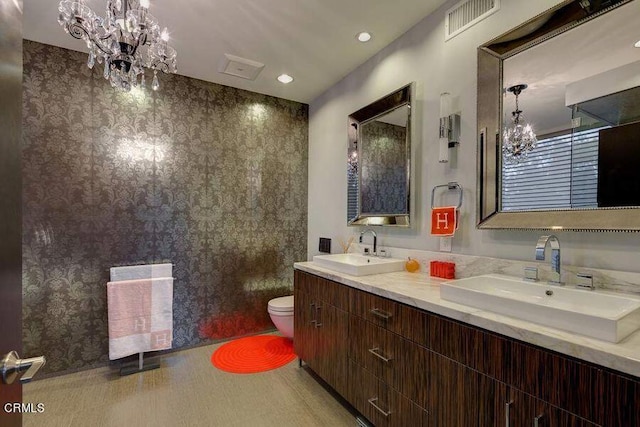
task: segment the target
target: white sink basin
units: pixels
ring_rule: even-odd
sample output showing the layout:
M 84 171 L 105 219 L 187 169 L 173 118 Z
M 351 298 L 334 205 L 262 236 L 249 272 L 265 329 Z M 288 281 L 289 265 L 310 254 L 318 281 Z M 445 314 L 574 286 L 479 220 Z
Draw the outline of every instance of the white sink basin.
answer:
M 325 268 L 355 276 L 360 276 L 401 271 L 404 269 L 405 261 L 400 259 L 372 257 L 349 253 L 349 254 L 315 255 L 312 261 Z
M 611 342 L 618 342 L 640 327 L 640 300 L 630 297 L 607 294 L 596 291 L 582 290 L 569 287 L 550 286 L 541 282 L 531 282 L 496 274 L 461 279 L 441 284 L 441 298 L 447 300 L 552 327 Z M 552 295 L 547 295 L 548 291 L 552 291 Z

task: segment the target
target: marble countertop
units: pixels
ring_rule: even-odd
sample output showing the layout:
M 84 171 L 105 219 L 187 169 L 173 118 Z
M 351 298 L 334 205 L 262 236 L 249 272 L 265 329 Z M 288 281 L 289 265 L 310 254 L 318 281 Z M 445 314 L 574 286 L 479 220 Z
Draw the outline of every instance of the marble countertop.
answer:
M 332 280 L 339 283 L 374 294 L 491 331 L 567 355 L 571 356 L 640 378 L 640 331 L 635 332 L 617 344 L 590 338 L 545 326 L 444 300 L 440 296 L 440 284 L 447 280 L 434 278 L 422 273 L 398 272 L 357 277 L 323 268 L 312 262 L 300 262 L 294 264 L 294 268 Z

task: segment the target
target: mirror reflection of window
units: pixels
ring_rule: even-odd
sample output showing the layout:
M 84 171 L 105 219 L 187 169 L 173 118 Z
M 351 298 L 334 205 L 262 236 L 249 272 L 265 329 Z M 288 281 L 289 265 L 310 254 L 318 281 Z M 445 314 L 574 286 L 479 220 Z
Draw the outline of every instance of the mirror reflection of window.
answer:
M 502 171 L 502 210 L 506 211 L 580 208 L 590 208 L 597 207 L 598 157 L 598 140 L 599 128 L 579 131 L 571 131 L 542 137 L 538 142 L 536 150 L 529 154 L 526 161 L 516 164 L 504 164 Z

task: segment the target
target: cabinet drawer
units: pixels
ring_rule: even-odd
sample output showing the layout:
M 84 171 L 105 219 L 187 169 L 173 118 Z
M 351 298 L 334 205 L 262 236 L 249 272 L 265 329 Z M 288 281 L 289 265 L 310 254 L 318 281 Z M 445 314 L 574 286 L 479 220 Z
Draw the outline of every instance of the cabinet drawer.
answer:
M 350 334 L 350 358 L 371 373 L 393 387 L 405 396 L 425 408 L 429 408 L 429 392 L 433 374 L 428 350 L 389 331 L 373 324 L 357 316 L 351 315 L 349 328 Z
M 327 279 L 298 270 L 294 270 L 294 286 L 301 291 L 307 293 L 313 301 L 318 300 L 332 305 L 335 307 L 345 310 L 349 310 L 349 287 Z
M 606 388 L 604 384 L 603 371 L 575 360 L 526 344 L 514 341 L 510 342 L 510 352 L 506 362 L 507 382 L 515 388 L 558 407 L 562 408 L 588 420 L 606 424 L 603 413 L 608 410 L 605 400 L 608 395 L 614 393 L 615 388 Z M 638 412 L 639 402 L 635 402 L 635 407 L 631 412 Z M 630 419 L 623 417 L 620 421 Z
M 518 426 L 537 425 L 544 427 L 597 427 L 597 425 L 574 415 L 570 413 L 524 393 L 513 389 L 509 390 L 508 405 L 509 409 L 506 415 L 507 420 L 506 426 Z M 606 424 L 613 426 L 629 426 L 637 424 Z
M 426 328 L 427 326 L 427 314 L 419 310 L 394 301 L 352 288 L 351 290 L 351 313 L 361 317 L 381 327 L 396 333 L 420 344 L 424 344 L 428 341 Z
M 429 425 L 429 416 L 428 412 L 399 393 L 368 371 L 351 361 L 349 366 L 350 378 L 349 391 L 350 401 L 356 409 L 364 415 L 370 422 L 379 427 L 392 426 L 407 427 L 405 426 L 418 427 Z

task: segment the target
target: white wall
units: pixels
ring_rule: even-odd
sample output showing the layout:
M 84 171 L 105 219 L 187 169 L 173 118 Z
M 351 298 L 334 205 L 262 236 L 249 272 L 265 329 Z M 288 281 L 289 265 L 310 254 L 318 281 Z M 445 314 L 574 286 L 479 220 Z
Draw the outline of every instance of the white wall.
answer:
M 310 258 L 317 253 L 319 236 L 333 238 L 332 253 L 341 252 L 339 239 L 347 240 L 349 236 L 358 234 L 361 228 L 346 227 L 346 180 L 347 116 L 367 104 L 412 81 L 416 81 L 416 162 L 416 214 L 412 230 L 376 227 L 379 242 L 385 246 L 430 250 L 439 250 L 439 240 L 430 236 L 425 213 L 430 209 L 430 193 L 434 185 L 457 181 L 464 189 L 464 201 L 460 227 L 453 241 L 453 253 L 525 260 L 533 260 L 534 247 L 540 232 L 510 231 L 483 231 L 475 229 L 476 157 L 476 89 L 477 47 L 560 2 L 556 0 L 503 0 L 501 10 L 448 42 L 444 41 L 444 14 L 459 0 L 453 0 L 428 17 L 316 99 L 310 105 L 309 146 L 309 205 L 308 254 Z M 609 269 L 640 272 L 640 233 L 585 233 L 563 232 L 558 234 L 562 246 L 563 263 Z M 439 93 L 449 91 L 462 115 L 461 145 L 453 151 L 449 164 L 438 163 L 437 131 L 439 111 Z

